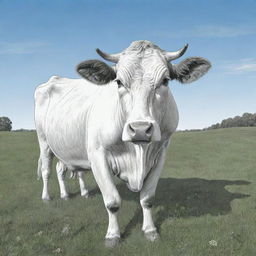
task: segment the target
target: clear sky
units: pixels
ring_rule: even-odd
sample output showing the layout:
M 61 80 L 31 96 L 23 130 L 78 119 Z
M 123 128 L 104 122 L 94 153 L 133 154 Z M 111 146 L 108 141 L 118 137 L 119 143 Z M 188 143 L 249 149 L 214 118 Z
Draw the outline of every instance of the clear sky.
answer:
M 199 0 L 154 0 L 46 0 L 0 0 L 0 116 L 8 116 L 13 122 L 13 129 L 26 128 L 34 128 L 34 104 L 33 95 L 36 86 L 48 80 L 50 76 L 55 75 L 73 78 L 80 77 L 75 71 L 75 66 L 80 62 L 87 59 L 101 59 L 95 52 L 96 47 L 113 54 L 126 48 L 133 40 L 151 40 L 164 50 L 175 51 L 188 43 L 189 47 L 185 55 L 176 62 L 191 56 L 200 56 L 209 59 L 212 64 L 212 69 L 203 78 L 189 85 L 183 85 L 176 82 L 171 82 L 170 87 L 176 100 L 180 115 L 179 129 L 204 128 L 225 118 L 240 115 L 245 112 L 256 112 L 256 0 L 250 0 Z

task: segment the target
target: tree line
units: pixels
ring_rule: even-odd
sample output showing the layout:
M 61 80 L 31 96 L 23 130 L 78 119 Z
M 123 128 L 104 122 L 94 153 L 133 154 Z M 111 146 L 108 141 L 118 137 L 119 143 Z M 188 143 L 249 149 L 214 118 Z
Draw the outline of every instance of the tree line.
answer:
M 204 130 L 216 129 L 220 128 L 239 127 L 256 127 L 256 113 L 245 113 L 241 116 L 236 116 L 232 118 L 228 118 L 223 120 L 219 123 L 214 124 Z
M 207 130 L 223 128 L 236 127 L 256 127 L 256 113 L 245 113 L 241 116 L 236 116 L 233 118 L 228 118 L 223 120 L 219 123 L 214 124 L 207 128 L 206 128 L 202 130 Z M 12 124 L 11 120 L 7 117 L 0 117 L 0 131 L 11 131 L 12 129 Z M 20 129 L 16 131 L 26 131 L 26 129 Z M 198 131 L 200 129 L 195 129 L 195 131 Z M 30 130 L 33 131 L 35 130 Z

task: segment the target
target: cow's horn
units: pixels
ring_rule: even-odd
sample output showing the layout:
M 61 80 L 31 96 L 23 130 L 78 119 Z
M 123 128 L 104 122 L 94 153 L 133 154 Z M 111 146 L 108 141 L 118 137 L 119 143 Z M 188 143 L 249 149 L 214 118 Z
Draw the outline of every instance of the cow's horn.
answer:
M 99 49 L 97 47 L 96 51 L 101 57 L 111 62 L 117 63 L 119 61 L 121 53 L 120 55 L 120 53 L 114 54 L 108 54 L 104 52 L 103 52 Z
M 168 61 L 174 60 L 182 56 L 186 51 L 188 47 L 188 45 L 187 43 L 184 47 L 179 50 L 175 52 L 165 52 L 165 56 Z

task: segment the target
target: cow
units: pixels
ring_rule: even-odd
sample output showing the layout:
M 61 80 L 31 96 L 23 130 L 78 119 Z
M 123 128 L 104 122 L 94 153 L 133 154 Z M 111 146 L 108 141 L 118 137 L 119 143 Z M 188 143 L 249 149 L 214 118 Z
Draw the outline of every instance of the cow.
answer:
M 153 221 L 151 210 L 158 181 L 162 171 L 171 135 L 175 132 L 178 124 L 178 110 L 173 96 L 168 85 L 169 80 L 176 80 L 182 83 L 189 83 L 195 81 L 207 72 L 211 66 L 209 60 L 199 57 L 190 57 L 177 64 L 171 64 L 172 61 L 182 56 L 187 49 L 188 45 L 175 52 L 170 52 L 163 50 L 150 41 L 141 40 L 132 42 L 130 46 L 120 53 L 108 54 L 96 48 L 97 53 L 104 59 L 115 64 L 113 67 L 99 60 L 88 60 L 79 64 L 76 69 L 83 79 L 71 79 L 54 76 L 47 82 L 37 87 L 35 94 L 35 120 L 40 150 L 40 171 L 42 175 L 43 184 L 42 199 L 49 199 L 48 184 L 51 162 L 54 155 L 70 170 L 92 170 L 95 179 L 103 197 L 104 204 L 108 213 L 109 223 L 105 239 L 105 245 L 109 247 L 115 247 L 120 242 L 120 232 L 118 224 L 117 215 L 121 205 L 121 199 L 113 180 L 113 176 L 117 176 L 126 183 L 128 188 L 134 192 L 140 192 L 140 202 L 143 214 L 142 230 L 148 240 L 153 241 L 160 238 Z

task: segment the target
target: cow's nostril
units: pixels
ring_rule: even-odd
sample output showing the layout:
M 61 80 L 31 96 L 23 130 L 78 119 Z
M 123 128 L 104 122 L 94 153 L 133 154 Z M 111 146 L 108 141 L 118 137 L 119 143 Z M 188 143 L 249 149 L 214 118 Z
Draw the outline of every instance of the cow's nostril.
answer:
M 131 126 L 133 125 L 131 124 L 128 125 L 130 134 L 133 136 L 135 135 L 135 128 Z
M 152 136 L 153 128 L 153 124 L 151 123 L 149 123 L 149 125 L 145 132 L 146 134 L 150 136 L 151 134 Z

